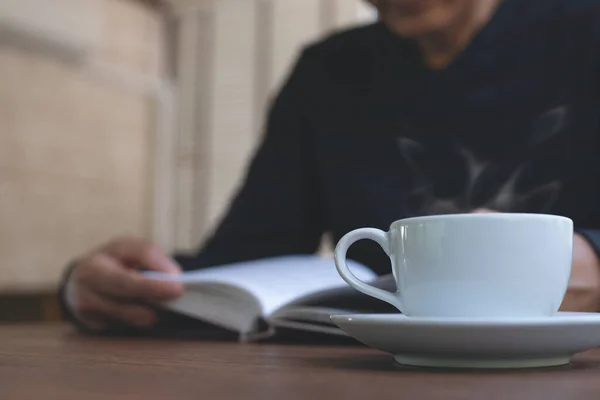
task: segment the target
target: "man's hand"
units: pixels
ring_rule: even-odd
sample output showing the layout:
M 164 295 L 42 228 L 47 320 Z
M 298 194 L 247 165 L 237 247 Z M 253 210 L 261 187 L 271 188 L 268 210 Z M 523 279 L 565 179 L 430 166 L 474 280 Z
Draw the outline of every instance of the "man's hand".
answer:
M 561 306 L 561 311 L 596 312 L 600 311 L 600 262 L 594 250 L 587 240 L 579 234 L 575 234 L 573 245 L 573 259 L 571 276 L 567 293 Z
M 157 246 L 140 240 L 127 238 L 116 240 L 85 256 L 77 263 L 69 280 L 66 291 L 67 301 L 79 319 L 92 329 L 103 329 L 111 320 L 142 328 L 151 326 L 156 323 L 156 317 L 152 310 L 139 304 L 141 303 L 171 299 L 179 296 L 184 292 L 181 283 L 154 280 L 144 276 L 137 270 L 144 269 L 175 274 L 180 272 L 179 266 L 162 252 Z
M 591 245 L 584 237 L 579 234 L 575 234 L 573 244 L 573 252 L 572 271 L 568 289 L 560 309 L 563 311 L 586 312 L 596 312 L 600 311 L 600 260 Z M 477 209 L 472 213 L 494 213 L 495 211 L 487 209 Z

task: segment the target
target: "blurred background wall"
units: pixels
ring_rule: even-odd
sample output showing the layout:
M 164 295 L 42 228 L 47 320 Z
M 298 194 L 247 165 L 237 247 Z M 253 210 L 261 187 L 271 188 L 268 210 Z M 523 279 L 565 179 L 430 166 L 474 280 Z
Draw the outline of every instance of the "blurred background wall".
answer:
M 67 261 L 115 235 L 135 235 L 155 240 L 169 251 L 193 251 L 218 221 L 240 181 L 249 158 L 262 133 L 266 107 L 303 45 L 339 28 L 372 21 L 374 13 L 357 0 L 1 0 L 0 11 L 0 321 L 60 318 L 55 299 L 56 286 Z

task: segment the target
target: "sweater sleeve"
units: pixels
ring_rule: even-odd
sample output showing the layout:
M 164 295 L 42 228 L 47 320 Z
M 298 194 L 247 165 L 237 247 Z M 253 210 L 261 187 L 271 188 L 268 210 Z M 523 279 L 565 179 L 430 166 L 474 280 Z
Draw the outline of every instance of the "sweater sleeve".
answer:
M 185 270 L 280 255 L 313 253 L 317 250 L 325 227 L 318 187 L 318 172 L 314 157 L 314 140 L 309 113 L 311 89 L 314 85 L 315 73 L 308 55 L 303 53 L 273 103 L 268 115 L 265 134 L 250 164 L 242 185 L 230 203 L 224 217 L 214 232 L 196 253 L 188 256 L 180 255 L 176 257 Z
M 595 57 L 596 81 L 594 85 L 597 99 L 600 100 L 600 5 L 594 1 L 590 0 L 587 2 L 582 3 L 588 7 L 588 15 L 591 15 L 593 26 L 593 34 L 595 46 Z M 580 234 L 588 241 L 599 257 L 600 257 L 600 226 L 593 226 L 594 224 L 591 226 L 575 226 L 575 232 Z M 596 148 L 597 157 L 600 157 L 600 143 Z M 600 138 L 600 130 L 598 130 L 597 137 Z M 597 176 L 600 172 L 594 171 Z

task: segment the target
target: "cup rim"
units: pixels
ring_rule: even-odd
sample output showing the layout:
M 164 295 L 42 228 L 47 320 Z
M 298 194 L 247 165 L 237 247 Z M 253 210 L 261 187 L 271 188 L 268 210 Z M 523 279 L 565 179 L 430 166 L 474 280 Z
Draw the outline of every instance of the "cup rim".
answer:
M 457 213 L 455 214 L 444 214 L 408 217 L 394 221 L 391 225 L 391 229 L 404 224 L 408 223 L 423 222 L 441 220 L 470 219 L 500 219 L 507 220 L 514 219 L 521 220 L 525 218 L 530 219 L 555 220 L 561 220 L 573 224 L 573 221 L 569 218 L 564 216 L 548 214 L 528 213 Z

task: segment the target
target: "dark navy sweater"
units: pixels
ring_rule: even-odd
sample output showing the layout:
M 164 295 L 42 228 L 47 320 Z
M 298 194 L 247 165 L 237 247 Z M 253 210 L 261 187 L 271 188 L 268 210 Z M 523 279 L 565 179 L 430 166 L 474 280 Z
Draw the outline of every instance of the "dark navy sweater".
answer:
M 576 227 L 600 251 L 600 184 L 599 146 L 600 2 L 593 0 L 504 0 L 492 19 L 456 60 L 442 70 L 429 70 L 421 61 L 414 43 L 396 36 L 381 23 L 337 33 L 304 49 L 285 84 L 271 106 L 263 142 L 251 162 L 246 179 L 213 236 L 194 255 L 177 257 L 186 270 L 262 257 L 316 252 L 323 233 L 331 233 L 334 242 L 347 232 L 360 226 L 387 229 L 393 220 L 418 215 L 467 212 L 482 206 L 502 212 L 556 213 L 573 219 Z M 389 260 L 376 244 L 364 241 L 354 245 L 348 255 L 382 274 L 390 272 Z

